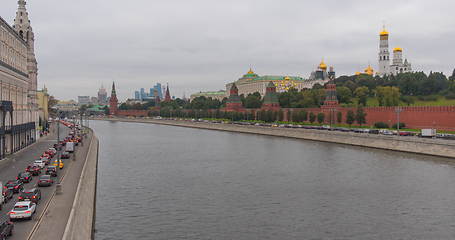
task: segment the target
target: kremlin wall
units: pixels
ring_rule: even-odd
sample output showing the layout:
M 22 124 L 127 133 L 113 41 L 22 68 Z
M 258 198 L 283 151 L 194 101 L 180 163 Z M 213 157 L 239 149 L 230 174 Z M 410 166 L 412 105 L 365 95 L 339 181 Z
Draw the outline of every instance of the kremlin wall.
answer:
M 247 113 L 257 120 L 259 112 L 264 111 L 280 112 L 283 116 L 280 121 L 292 122 L 293 112 L 304 111 L 315 114 L 324 113 L 324 124 L 338 123 L 337 115 L 342 114 L 341 123 L 345 124 L 348 111 L 356 112 L 356 108 L 341 107 L 338 103 L 335 84 L 331 83 L 335 78 L 335 72 L 333 67 L 329 67 L 322 61 L 308 79 L 295 76 L 266 75 L 260 76 L 250 69 L 247 73 L 237 80 L 226 85 L 227 102 L 225 108 L 219 111 Z M 417 106 L 413 107 L 364 107 L 366 126 L 372 126 L 379 121 L 391 126 L 397 123 L 399 118 L 401 123 L 405 123 L 407 128 L 419 129 L 430 128 L 441 130 L 455 131 L 455 106 Z M 278 99 L 278 93 L 288 91 L 291 87 L 299 90 L 312 88 L 314 84 L 326 85 L 326 99 L 322 108 L 281 108 Z M 403 50 L 400 46 L 393 49 L 392 64 L 390 60 L 389 45 L 389 33 L 384 28 L 379 34 L 380 39 L 378 59 L 378 76 L 393 75 L 412 71 L 411 65 L 407 59 L 403 59 Z M 153 112 L 160 111 L 159 105 L 151 110 L 119 110 L 117 96 L 113 85 L 110 107 L 110 115 L 126 117 L 142 117 L 151 116 Z M 240 98 L 241 94 L 247 95 L 258 91 L 263 97 L 263 106 L 259 109 L 247 109 L 243 107 Z M 356 75 L 364 74 L 371 75 L 376 74 L 370 65 L 361 73 L 357 71 Z M 168 87 L 164 101 L 171 101 Z M 202 91 L 197 96 L 205 96 Z M 194 110 L 183 110 L 183 112 L 190 112 Z M 218 110 L 207 110 L 212 113 Z M 225 93 L 220 91 L 218 95 Z M 398 117 L 397 109 L 400 113 Z

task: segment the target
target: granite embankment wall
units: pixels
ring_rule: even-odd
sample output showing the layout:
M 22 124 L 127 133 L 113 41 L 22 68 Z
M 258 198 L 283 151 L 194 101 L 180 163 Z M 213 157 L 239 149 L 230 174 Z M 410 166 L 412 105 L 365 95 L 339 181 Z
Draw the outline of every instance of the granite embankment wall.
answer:
M 455 141 L 436 139 L 425 139 L 414 137 L 408 137 L 388 136 L 367 134 L 351 133 L 303 129 L 282 128 L 278 128 L 251 126 L 236 125 L 230 124 L 218 124 L 182 121 L 137 119 L 115 119 L 99 119 L 101 120 L 135 122 L 148 123 L 195 128 L 244 133 L 301 139 L 342 144 L 380 149 L 397 151 L 437 156 L 455 158 Z
M 62 240 L 81 240 L 94 239 L 94 230 L 96 206 L 96 195 L 97 177 L 98 161 L 99 141 L 97 137 L 93 136 L 87 155 L 86 161 L 83 168 L 79 181 L 76 194 L 68 221 L 65 230 Z

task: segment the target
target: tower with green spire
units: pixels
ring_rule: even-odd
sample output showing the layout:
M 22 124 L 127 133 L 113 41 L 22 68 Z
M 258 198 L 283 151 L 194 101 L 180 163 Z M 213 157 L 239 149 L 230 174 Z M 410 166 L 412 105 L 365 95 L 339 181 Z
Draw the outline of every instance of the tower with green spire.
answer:
M 231 86 L 230 93 L 230 94 L 226 104 L 226 111 L 244 111 L 240 97 L 238 94 L 238 89 L 235 83 Z
M 274 83 L 271 81 L 270 81 L 267 86 L 266 89 L 266 93 L 264 97 L 263 102 L 262 109 L 267 110 L 273 110 L 275 111 L 280 109 L 279 100 L 278 95 L 276 91 L 276 87 Z

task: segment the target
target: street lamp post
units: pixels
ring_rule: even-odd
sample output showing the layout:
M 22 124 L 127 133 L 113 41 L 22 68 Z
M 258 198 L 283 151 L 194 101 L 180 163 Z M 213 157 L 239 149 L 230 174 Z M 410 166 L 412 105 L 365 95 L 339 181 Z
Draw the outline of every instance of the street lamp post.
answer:
M 395 110 L 395 111 L 397 115 L 397 136 L 400 136 L 400 113 L 404 110 L 400 107 L 397 107 Z

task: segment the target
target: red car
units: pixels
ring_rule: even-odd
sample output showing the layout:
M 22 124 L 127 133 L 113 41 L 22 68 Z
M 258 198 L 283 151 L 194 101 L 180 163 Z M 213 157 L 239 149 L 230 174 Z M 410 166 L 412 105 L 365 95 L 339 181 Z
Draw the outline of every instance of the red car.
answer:
M 31 173 L 33 176 L 37 176 L 41 174 L 41 168 L 39 166 L 35 165 L 30 169 L 31 170 L 27 172 Z

